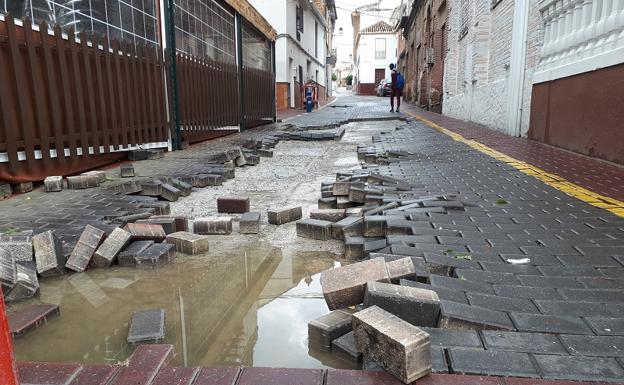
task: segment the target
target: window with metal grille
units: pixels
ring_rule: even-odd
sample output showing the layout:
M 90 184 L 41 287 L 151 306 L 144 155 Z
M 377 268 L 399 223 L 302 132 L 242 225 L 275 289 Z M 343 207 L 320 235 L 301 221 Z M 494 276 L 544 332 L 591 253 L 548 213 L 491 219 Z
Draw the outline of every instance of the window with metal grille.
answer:
M 378 38 L 376 39 L 375 40 L 375 59 L 385 59 L 386 57 L 386 39 L 384 38 Z

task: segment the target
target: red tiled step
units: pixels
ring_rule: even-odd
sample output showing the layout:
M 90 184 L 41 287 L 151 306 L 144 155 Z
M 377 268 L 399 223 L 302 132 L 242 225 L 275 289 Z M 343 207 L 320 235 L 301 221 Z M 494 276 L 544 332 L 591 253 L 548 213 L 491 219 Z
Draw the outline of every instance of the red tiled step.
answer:
M 201 368 L 193 368 L 175 367 L 171 368 L 167 367 L 160 370 L 156 377 L 151 385 L 192 385 L 197 375 Z
M 120 367 L 116 365 L 90 365 L 84 367 L 68 385 L 108 385 L 114 377 L 118 374 Z
M 10 331 L 13 337 L 19 337 L 36 328 L 43 323 L 50 317 L 59 314 L 59 308 L 57 305 L 47 304 L 40 304 L 38 305 L 30 305 L 18 311 L 8 315 L 8 319 Z
M 542 380 L 538 379 L 518 378 L 504 378 L 502 383 L 505 385 L 589 385 L 593 384 L 589 382 L 581 382 L 562 380 Z
M 112 383 L 116 385 L 150 385 L 160 370 L 172 359 L 174 354 L 172 345 L 166 345 L 139 345 L 135 351 L 129 359 L 129 363 L 126 367 L 122 368 L 120 373 Z
M 23 362 L 18 362 L 18 378 L 21 385 L 68 385 L 82 369 L 83 365 L 77 364 L 49 363 Z
M 240 368 L 228 367 L 230 368 L 203 368 L 197 377 L 193 385 L 231 385 L 235 384 L 241 370 Z
M 319 369 L 268 368 L 250 368 L 244 368 L 237 385 L 323 385 L 324 371 Z
M 330 385 L 402 385 L 403 383 L 388 373 L 381 371 L 369 371 L 347 370 L 328 369 L 325 385 Z

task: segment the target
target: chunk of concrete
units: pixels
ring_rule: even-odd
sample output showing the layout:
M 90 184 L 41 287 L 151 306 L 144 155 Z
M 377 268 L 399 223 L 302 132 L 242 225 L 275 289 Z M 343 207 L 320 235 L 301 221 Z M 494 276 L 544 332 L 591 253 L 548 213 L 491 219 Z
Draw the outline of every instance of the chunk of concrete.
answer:
M 309 341 L 324 347 L 330 347 L 333 340 L 352 330 L 352 315 L 344 310 L 334 310 L 308 323 L 308 335 Z
M 62 241 L 50 230 L 33 236 L 33 245 L 37 270 L 38 274 L 45 276 L 50 276 L 62 274 L 64 272 L 65 258 L 63 252 Z
M 131 267 L 136 267 L 136 263 L 135 258 L 139 256 L 139 254 L 154 244 L 154 241 L 150 240 L 146 240 L 144 241 L 135 241 L 133 242 L 121 252 L 119 253 L 118 258 L 118 263 L 120 266 Z
M 106 232 L 91 225 L 87 225 L 81 235 L 70 255 L 65 265 L 65 267 L 74 271 L 79 272 L 85 271 L 97 249 L 106 237 Z
M 323 220 L 331 222 L 337 222 L 346 217 L 346 209 L 312 209 L 310 212 L 310 218 L 313 219 Z
M 430 373 L 432 369 L 430 337 L 425 331 L 376 306 L 372 306 L 353 315 L 353 327 L 356 349 L 374 360 L 388 372 L 396 377 L 406 384 L 410 383 Z
M 391 284 L 379 282 L 368 282 L 363 303 L 365 307 L 377 306 L 416 326 L 433 327 L 437 325 L 440 312 L 440 301 L 436 292 L 429 290 L 412 287 Z
M 127 338 L 127 342 L 133 344 L 141 342 L 147 342 L 156 343 L 162 341 L 165 337 L 165 309 L 154 309 L 150 310 L 134 311 L 133 314 Z
M 246 212 L 241 215 L 239 225 L 240 223 L 240 227 L 239 232 L 242 234 L 258 234 L 260 229 L 260 222 L 261 214 L 258 212 Z
M 297 222 L 296 225 L 297 236 L 299 237 L 312 239 L 325 241 L 331 239 L 331 228 L 332 222 L 327 221 L 323 220 L 311 219 L 304 219 Z
M 106 267 L 110 266 L 121 251 L 130 241 L 132 237 L 130 233 L 120 228 L 116 228 L 111 233 L 98 248 L 94 254 L 92 261 L 93 265 L 97 267 Z
M 359 304 L 363 302 L 364 298 L 366 282 L 375 281 L 390 282 L 389 275 L 383 258 L 376 258 L 345 266 L 326 270 L 321 273 L 321 284 L 325 300 L 330 310 L 340 309 Z
M 49 176 L 44 179 L 44 183 L 45 191 L 48 192 L 59 192 L 63 190 L 63 177 L 61 176 Z
M 217 235 L 222 234 L 231 234 L 232 230 L 232 217 L 207 217 L 196 219 L 193 223 L 193 228 L 195 233 L 204 235 L 215 234 Z
M 269 210 L 267 214 L 269 223 L 275 225 L 280 225 L 291 222 L 296 221 L 302 218 L 302 209 L 299 205 L 299 207 L 295 207 L 278 210 Z
M 7 302 L 13 301 L 17 301 L 33 297 L 39 289 L 39 283 L 37 277 L 36 267 L 34 262 L 21 262 L 16 264 L 17 278 L 16 282 L 12 289 L 6 294 L 6 298 Z
M 129 223 L 124 226 L 124 230 L 125 230 L 131 234 L 132 240 L 152 240 L 158 242 L 162 241 L 166 238 L 166 234 L 163 228 L 160 224 L 140 223 Z
M 206 252 L 209 250 L 209 238 L 204 235 L 195 234 L 188 232 L 175 232 L 177 233 L 169 234 L 166 238 L 166 242 L 174 245 L 177 252 L 180 252 L 185 254 L 194 255 Z

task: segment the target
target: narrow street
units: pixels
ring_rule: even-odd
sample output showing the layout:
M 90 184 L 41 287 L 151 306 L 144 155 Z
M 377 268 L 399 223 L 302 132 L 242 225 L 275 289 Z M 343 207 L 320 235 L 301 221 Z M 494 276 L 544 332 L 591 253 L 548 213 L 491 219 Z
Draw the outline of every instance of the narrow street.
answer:
M 9 306 L 10 313 L 38 303 L 60 305 L 61 313 L 36 330 L 14 341 L 18 361 L 114 364 L 130 357 L 134 350 L 125 340 L 132 311 L 163 307 L 167 316 L 164 344 L 172 344 L 176 355 L 170 365 L 188 367 L 222 366 L 360 369 L 361 363 L 308 343 L 308 322 L 329 312 L 319 280 L 321 270 L 355 262 L 344 258 L 343 240 L 322 241 L 297 237 L 295 222 L 277 226 L 266 223 L 266 211 L 301 205 L 304 219 L 317 207 L 322 183 L 336 181 L 336 175 L 381 174 L 412 186 L 398 196 L 388 192 L 387 198 L 408 200 L 437 195 L 458 205 L 407 212 L 412 233 L 386 236 L 382 255 L 411 256 L 432 270 L 425 280 L 400 282 L 435 291 L 440 299 L 441 320 L 438 328 L 425 328 L 431 336 L 433 372 L 520 377 L 613 381 L 624 379 L 622 363 L 624 308 L 624 218 L 570 196 L 513 167 L 405 115 L 388 115 L 387 99 L 344 95 L 327 108 L 281 124 L 194 146 L 185 151 L 166 154 L 164 159 L 135 162 L 140 181 L 170 170 L 201 168 L 201 157 L 252 138 L 259 141 L 293 125 L 328 130 L 345 129 L 339 140 L 321 141 L 280 140 L 270 156 L 254 166 L 236 168 L 236 177 L 214 187 L 197 188 L 188 196 L 171 203 L 171 216 L 185 216 L 190 220 L 220 215 L 215 204 L 218 197 L 249 197 L 251 210 L 262 213 L 259 235 L 239 234 L 236 214 L 232 235 L 209 235 L 210 251 L 193 256 L 179 254 L 176 260 L 152 270 L 115 267 L 41 279 L 38 297 Z M 37 191 L 0 203 L 6 225 L 19 230 L 56 227 L 60 233 L 89 224 L 107 223 L 92 206 L 50 207 L 50 195 Z M 58 194 L 79 194 L 88 203 L 120 183 L 117 169 L 107 169 L 110 180 L 88 194 L 65 191 Z M 127 210 L 133 195 L 123 195 L 106 205 L 107 211 Z M 358 159 L 358 148 L 367 150 L 367 162 Z M 63 211 L 63 223 L 41 218 L 51 218 Z M 24 210 L 34 214 L 33 222 L 24 222 Z M 80 233 L 63 238 L 67 246 Z M 444 275 L 433 267 L 446 266 Z M 54 348 L 63 343 L 62 353 Z

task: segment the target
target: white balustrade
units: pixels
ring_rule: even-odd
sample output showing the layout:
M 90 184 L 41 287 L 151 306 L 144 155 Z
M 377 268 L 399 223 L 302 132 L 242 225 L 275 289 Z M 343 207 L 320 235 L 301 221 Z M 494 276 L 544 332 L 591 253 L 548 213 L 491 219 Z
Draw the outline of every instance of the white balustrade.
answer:
M 618 64 L 624 63 L 624 0 L 542 0 L 539 5 L 543 24 L 543 42 L 540 60 L 534 79 L 534 84 L 582 73 Z

